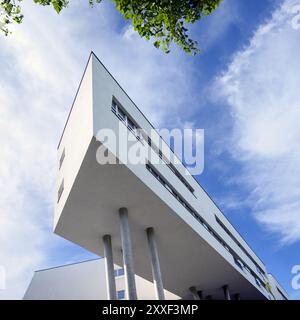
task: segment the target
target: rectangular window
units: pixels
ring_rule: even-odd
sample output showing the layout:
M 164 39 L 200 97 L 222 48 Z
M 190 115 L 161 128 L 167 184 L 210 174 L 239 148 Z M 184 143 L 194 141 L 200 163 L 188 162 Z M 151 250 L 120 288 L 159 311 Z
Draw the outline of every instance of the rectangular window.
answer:
M 57 201 L 58 203 L 60 199 L 64 189 L 64 180 L 62 180 L 61 184 L 58 191 L 58 197 Z
M 123 276 L 124 274 L 124 268 L 119 268 L 121 269 L 115 269 L 114 274 L 115 272 L 115 277 Z
M 128 129 L 135 132 L 136 128 L 135 124 L 133 122 L 131 119 L 127 118 L 127 125 Z
M 163 154 L 161 150 L 153 143 L 150 137 L 145 134 L 140 134 L 140 127 L 135 122 L 120 105 L 120 104 L 116 102 L 113 97 L 111 109 L 112 111 L 120 120 L 126 124 L 128 129 L 133 132 L 138 140 L 141 140 L 142 138 L 146 140 L 148 144 L 159 157 L 166 163 L 169 168 L 179 179 L 192 194 L 194 194 L 194 190 L 186 180 L 179 172 L 175 167 Z
M 126 115 L 124 111 L 120 108 L 118 106 L 118 111 L 117 115 L 120 120 L 126 123 Z
M 113 100 L 112 103 L 111 109 L 114 114 L 124 123 L 131 132 L 135 135 L 138 140 L 141 140 L 140 132 L 139 127 L 135 122 L 120 105 L 120 104 Z
M 167 163 L 167 164 L 170 169 L 179 179 L 191 193 L 194 193 L 194 190 L 189 184 L 183 177 L 175 167 L 172 163 Z
M 245 266 L 245 270 L 249 273 L 251 274 L 251 269 L 250 271 L 249 267 Z
M 112 101 L 112 104 L 111 109 L 114 114 L 117 114 L 117 105 L 115 101 Z
M 239 268 L 243 269 L 243 265 L 239 259 L 235 258 L 234 259 L 234 260 L 236 264 Z
M 65 148 L 64 148 L 59 161 L 59 169 L 60 169 L 64 160 L 65 156 Z
M 241 270 L 244 270 L 244 267 L 247 267 L 247 271 L 251 273 L 251 275 L 257 278 L 254 272 L 250 270 L 250 269 L 244 262 L 219 236 L 201 217 L 183 198 L 182 196 L 178 194 L 176 190 L 167 182 L 153 166 L 151 163 L 147 163 L 146 166 L 147 170 L 170 192 L 183 206 L 184 208 L 192 214 L 194 218 L 198 220 L 203 226 L 218 242 L 222 244 L 225 249 L 232 255 L 235 263 Z M 264 287 L 263 281 L 259 284 Z
M 265 273 L 263 271 L 257 264 L 250 254 L 248 252 L 240 243 L 229 230 L 221 221 L 215 214 L 215 218 L 218 223 L 223 229 L 231 238 L 239 247 L 249 259 L 253 262 L 261 276 L 264 277 L 265 277 Z
M 159 150 L 158 153 L 160 158 L 163 159 L 163 155 L 161 150 Z
M 288 299 L 276 285 L 276 288 L 277 290 L 284 300 L 288 300 Z
M 255 278 L 256 283 L 260 288 L 261 284 L 261 283 L 258 278 Z
M 117 292 L 117 298 L 118 300 L 122 300 L 125 299 L 125 290 L 120 290 L 118 291 Z

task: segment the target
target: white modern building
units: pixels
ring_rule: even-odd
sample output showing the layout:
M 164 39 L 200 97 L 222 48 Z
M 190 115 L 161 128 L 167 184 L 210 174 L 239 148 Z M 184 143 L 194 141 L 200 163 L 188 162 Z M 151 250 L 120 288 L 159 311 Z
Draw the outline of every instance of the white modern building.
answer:
M 107 294 L 107 299 L 116 299 L 118 288 L 114 274 L 114 265 L 123 266 L 126 299 L 137 299 L 143 295 L 139 291 L 140 278 L 152 284 L 152 296 L 158 299 L 170 298 L 169 294 L 182 299 L 286 299 L 287 295 L 274 278 L 270 279 L 265 266 L 242 237 L 230 223 L 205 191 L 173 154 L 157 132 L 153 134 L 153 127 L 113 77 L 92 52 L 90 57 L 72 107 L 58 147 L 58 156 L 57 194 L 54 219 L 54 232 L 59 235 L 104 258 Z M 126 145 L 117 139 L 117 146 L 128 151 L 133 144 L 139 143 L 150 147 L 150 154 L 145 163 L 125 163 L 112 144 L 108 146 L 108 156 L 120 164 L 100 164 L 96 157 L 99 148 L 102 144 L 96 139 L 100 129 L 110 129 L 118 136 L 128 135 L 131 142 Z M 152 161 L 157 158 L 162 161 Z M 105 295 L 99 295 L 99 299 Z
M 28 288 L 24 296 L 24 300 L 106 300 L 107 298 L 105 271 L 105 259 L 97 259 L 78 263 L 76 263 L 63 266 L 36 271 Z M 137 292 L 139 300 L 150 300 L 155 299 L 152 282 L 146 280 L 136 275 L 135 277 Z M 125 299 L 125 282 L 124 269 L 115 265 L 115 278 L 117 299 L 121 300 Z M 169 292 L 165 291 L 166 299 L 171 300 L 177 300 L 179 297 Z

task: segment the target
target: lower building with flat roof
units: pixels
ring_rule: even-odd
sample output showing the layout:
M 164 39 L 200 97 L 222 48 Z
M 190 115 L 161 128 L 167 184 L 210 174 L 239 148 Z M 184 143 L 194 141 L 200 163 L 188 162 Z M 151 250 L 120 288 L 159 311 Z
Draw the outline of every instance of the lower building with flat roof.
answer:
M 107 300 L 105 272 L 105 263 L 104 259 L 96 259 L 87 261 L 36 271 L 24 295 L 24 300 Z M 138 299 L 143 300 L 150 300 L 155 299 L 155 295 L 152 283 L 138 276 L 135 277 L 137 288 Z M 125 289 L 125 282 L 124 269 L 114 265 L 114 273 L 116 284 L 116 299 L 121 300 L 126 298 Z M 181 298 L 167 291 L 165 293 L 167 299 L 172 300 L 176 300 Z

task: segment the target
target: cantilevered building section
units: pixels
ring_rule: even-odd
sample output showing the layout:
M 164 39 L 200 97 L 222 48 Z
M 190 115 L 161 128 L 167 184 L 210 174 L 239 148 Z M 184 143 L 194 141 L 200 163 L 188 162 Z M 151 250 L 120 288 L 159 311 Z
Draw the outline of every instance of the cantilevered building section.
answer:
M 91 53 L 89 60 L 61 139 L 58 146 L 59 164 L 57 183 L 57 199 L 55 207 L 54 226 L 55 233 L 104 258 L 106 263 L 107 295 L 109 299 L 116 299 L 116 286 L 113 275 L 113 264 L 124 266 L 127 299 L 138 299 L 135 275 L 154 283 L 153 289 L 157 299 L 165 299 L 165 289 L 183 299 L 202 299 L 206 298 L 219 299 L 275 299 L 276 294 L 269 291 L 276 291 L 267 275 L 266 267 L 198 183 L 186 170 L 182 164 L 156 164 L 148 161 L 144 164 L 111 164 L 101 165 L 97 162 L 96 153 L 101 143 L 95 138 L 100 129 L 112 129 L 118 137 L 119 130 L 126 128 L 133 141 L 150 145 L 153 152 L 164 160 L 164 150 L 169 148 L 157 133 L 153 140 L 153 127 L 95 55 Z M 110 152 L 111 157 L 117 157 L 112 148 Z M 138 128 L 143 129 L 143 135 L 139 134 Z

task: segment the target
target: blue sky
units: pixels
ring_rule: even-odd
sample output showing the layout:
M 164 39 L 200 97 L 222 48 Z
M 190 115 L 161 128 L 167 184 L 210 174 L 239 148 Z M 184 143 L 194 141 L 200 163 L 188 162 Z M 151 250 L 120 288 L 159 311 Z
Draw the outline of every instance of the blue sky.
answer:
M 0 204 L 0 265 L 5 266 L 7 290 L 0 291 L 0 298 L 21 298 L 35 270 L 95 257 L 87 252 L 52 234 L 52 218 L 55 174 L 57 161 L 56 147 L 89 54 L 92 49 L 156 127 L 189 127 L 205 129 L 205 171 L 197 179 L 215 201 L 293 298 L 300 298 L 300 293 L 291 288 L 291 267 L 300 263 L 299 251 L 300 229 L 300 170 L 299 165 L 300 71 L 300 30 L 293 29 L 291 22 L 294 16 L 289 9 L 300 1 L 285 0 L 224 0 L 222 6 L 210 17 L 192 26 L 191 35 L 198 40 L 202 53 L 192 58 L 174 47 L 168 56 L 155 49 L 151 44 L 139 38 L 123 20 L 108 0 L 90 10 L 87 4 L 75 2 L 58 16 L 49 8 L 24 3 L 25 20 L 21 26 L 14 26 L 12 36 L 0 38 L 0 141 L 1 149 L 0 186 L 2 193 Z

